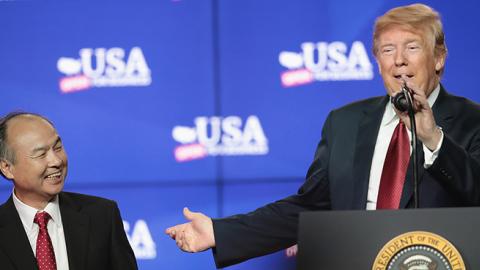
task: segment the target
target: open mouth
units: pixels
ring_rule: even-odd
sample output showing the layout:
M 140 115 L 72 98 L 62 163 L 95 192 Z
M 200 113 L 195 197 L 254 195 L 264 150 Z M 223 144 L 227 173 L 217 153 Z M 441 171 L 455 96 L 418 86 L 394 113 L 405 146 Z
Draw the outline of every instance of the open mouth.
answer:
M 49 174 L 46 176 L 45 177 L 46 180 L 57 181 L 61 180 L 62 172 L 60 171 L 59 171 Z
M 414 77 L 414 75 L 408 74 L 397 74 L 399 75 L 394 75 L 395 78 L 401 80 L 406 80 L 410 79 Z

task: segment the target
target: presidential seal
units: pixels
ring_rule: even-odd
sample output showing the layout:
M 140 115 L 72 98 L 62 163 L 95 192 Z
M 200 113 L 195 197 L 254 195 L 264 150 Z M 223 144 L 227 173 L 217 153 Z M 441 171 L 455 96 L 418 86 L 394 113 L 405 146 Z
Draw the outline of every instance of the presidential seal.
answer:
M 373 265 L 372 270 L 466 270 L 465 265 L 461 256 L 457 249 L 446 239 L 438 235 L 429 232 L 421 231 L 413 231 L 398 236 L 391 240 L 381 249 L 376 258 Z

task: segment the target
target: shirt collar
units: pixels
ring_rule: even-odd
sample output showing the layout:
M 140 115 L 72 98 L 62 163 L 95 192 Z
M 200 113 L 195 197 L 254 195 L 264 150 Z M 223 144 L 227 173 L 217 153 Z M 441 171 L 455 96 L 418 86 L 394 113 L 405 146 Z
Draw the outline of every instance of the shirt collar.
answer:
M 397 121 L 398 117 L 395 112 L 393 108 L 393 104 L 391 102 L 387 102 L 387 103 L 384 115 L 382 122 L 382 126 L 385 126 Z M 427 99 L 428 102 L 430 107 L 434 107 L 433 106 L 435 102 L 438 97 L 440 90 L 440 84 L 437 85 L 437 86 Z
M 33 228 L 33 221 L 35 216 L 37 212 L 45 211 L 50 215 L 52 220 L 56 226 L 61 226 L 61 217 L 60 212 L 58 195 L 56 195 L 52 201 L 50 201 L 44 209 L 37 209 L 26 204 L 21 201 L 15 194 L 15 192 L 12 192 L 13 201 L 19 215 L 24 225 L 27 229 L 32 230 Z

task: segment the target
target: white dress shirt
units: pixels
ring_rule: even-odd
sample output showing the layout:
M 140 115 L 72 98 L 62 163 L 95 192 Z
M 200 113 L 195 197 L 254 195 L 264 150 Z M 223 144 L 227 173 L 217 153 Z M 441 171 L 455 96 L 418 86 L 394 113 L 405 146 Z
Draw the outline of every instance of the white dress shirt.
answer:
M 392 103 L 388 102 L 386 106 L 384 114 L 381 123 L 374 151 L 370 173 L 366 210 L 375 210 L 376 208 L 378 194 L 383 167 L 390 141 L 394 131 L 399 121 L 399 118 L 394 111 Z M 438 153 L 443 141 L 443 131 L 441 137 L 441 138 L 435 150 L 431 151 L 423 144 L 423 148 L 425 160 L 424 167 L 427 168 L 432 165 L 438 155 Z M 440 85 L 438 85 L 433 92 L 429 95 L 428 100 L 430 107 L 432 107 L 436 100 L 440 91 Z M 407 129 L 409 138 L 411 139 L 411 135 L 410 130 Z
M 51 217 L 47 225 L 47 229 L 53 246 L 57 266 L 57 270 L 69 270 L 66 245 L 63 227 L 59 205 L 58 198 L 58 194 L 51 203 L 50 201 L 44 209 L 39 210 L 27 205 L 18 199 L 13 191 L 13 201 L 16 209 L 20 217 L 34 254 L 36 255 L 36 245 L 39 229 L 38 224 L 34 223 L 34 217 L 37 212 L 47 212 Z

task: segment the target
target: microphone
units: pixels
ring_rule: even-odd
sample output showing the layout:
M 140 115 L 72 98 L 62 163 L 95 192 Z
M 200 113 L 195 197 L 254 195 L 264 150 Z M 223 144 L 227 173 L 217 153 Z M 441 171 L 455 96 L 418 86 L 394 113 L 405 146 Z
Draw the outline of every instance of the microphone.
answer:
M 407 100 L 407 96 L 410 92 L 410 90 L 407 86 L 405 82 L 404 85 L 402 87 L 402 92 L 397 93 L 391 100 L 391 101 L 395 107 L 398 111 L 403 112 L 407 111 L 409 107 L 409 104 Z

